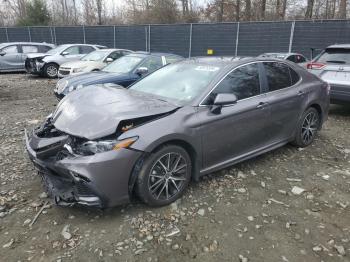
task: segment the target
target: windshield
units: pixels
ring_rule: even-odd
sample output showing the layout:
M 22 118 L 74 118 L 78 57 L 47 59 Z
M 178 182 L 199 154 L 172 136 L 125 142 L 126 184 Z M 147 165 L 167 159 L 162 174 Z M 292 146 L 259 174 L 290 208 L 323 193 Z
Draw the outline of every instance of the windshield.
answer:
M 142 60 L 142 58 L 141 57 L 129 56 L 125 56 L 118 59 L 114 62 L 105 67 L 102 71 L 116 73 L 127 73 L 133 70 Z
M 67 47 L 67 45 L 61 45 L 57 47 L 52 49 L 45 53 L 48 54 L 53 54 L 60 53 L 66 49 Z
M 350 64 L 350 49 L 333 48 L 331 49 L 327 49 L 322 53 L 321 53 L 319 57 L 315 59 L 315 62 L 325 63 L 344 64 Z
M 108 51 L 94 51 L 90 53 L 85 56 L 80 60 L 84 61 L 102 61 L 104 58 L 105 57 L 111 52 Z
M 218 66 L 204 65 L 189 63 L 178 63 L 169 65 L 151 74 L 129 88 L 133 90 L 159 96 L 182 103 L 189 102 L 203 93 L 212 79 L 218 74 L 220 67 Z

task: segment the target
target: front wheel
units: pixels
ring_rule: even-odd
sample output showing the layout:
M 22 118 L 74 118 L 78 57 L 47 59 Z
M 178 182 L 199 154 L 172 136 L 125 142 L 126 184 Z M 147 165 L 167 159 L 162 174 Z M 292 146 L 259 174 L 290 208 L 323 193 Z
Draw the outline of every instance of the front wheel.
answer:
M 299 147 L 305 147 L 311 144 L 314 140 L 316 136 L 320 126 L 320 114 L 315 108 L 311 107 L 304 112 L 301 118 L 301 120 L 298 124 L 295 139 L 293 142 L 293 144 Z
M 57 78 L 58 74 L 58 65 L 51 63 L 46 65 L 45 64 L 44 71 L 45 75 L 50 78 Z
M 169 204 L 181 197 L 188 185 L 191 177 L 191 172 L 192 168 L 191 159 L 189 155 L 185 149 L 179 146 L 173 145 L 166 145 L 161 148 L 148 157 L 145 161 L 138 176 L 136 183 L 136 190 L 141 200 L 147 204 L 153 206 L 161 206 Z

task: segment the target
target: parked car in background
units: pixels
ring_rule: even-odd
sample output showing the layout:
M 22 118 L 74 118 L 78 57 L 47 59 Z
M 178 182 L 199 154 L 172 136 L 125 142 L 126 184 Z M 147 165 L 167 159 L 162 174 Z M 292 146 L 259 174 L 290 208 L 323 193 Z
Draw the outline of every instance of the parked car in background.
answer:
M 60 102 L 54 113 L 38 128 L 26 135 L 26 145 L 29 156 L 38 169 L 51 196 L 61 205 L 79 204 L 88 206 L 107 207 L 118 205 L 129 201 L 132 195 L 136 192 L 141 200 L 152 206 L 160 206 L 168 204 L 182 196 L 191 179 L 198 181 L 200 176 L 210 173 L 277 148 L 291 142 L 300 147 L 306 147 L 313 142 L 319 129 L 327 118 L 329 103 L 329 91 L 327 83 L 293 63 L 274 59 L 244 59 L 233 61 L 229 60 L 193 58 L 168 65 L 138 81 L 127 89 L 104 86 L 98 88 L 90 86 L 72 93 Z M 125 59 L 138 56 L 134 54 L 119 59 Z
M 258 57 L 267 58 L 275 58 L 279 59 L 286 60 L 299 64 L 305 63 L 309 60 L 306 57 L 301 54 L 297 53 L 265 53 L 263 54 L 262 54 Z
M 100 71 L 82 74 L 75 76 L 69 76 L 58 81 L 54 93 L 59 100 L 69 93 L 73 91 L 84 87 L 90 85 L 103 84 L 110 83 L 126 87 L 148 74 L 153 72 L 167 64 L 183 59 L 182 57 L 177 55 L 164 53 L 136 52 L 125 56 L 108 65 Z
M 41 53 L 46 52 L 54 48 L 56 45 L 46 43 L 26 42 L 11 42 L 7 43 L 0 43 L 0 72 L 21 71 L 25 71 L 25 62 L 28 53 Z
M 51 78 L 56 78 L 58 75 L 58 70 L 60 65 L 67 62 L 78 60 L 87 54 L 93 51 L 106 48 L 105 46 L 96 45 L 80 44 L 65 44 L 57 47 L 45 53 L 33 54 L 28 54 L 25 63 L 25 68 L 28 73 L 37 75 L 44 76 Z
M 66 76 L 79 74 L 94 71 L 98 71 L 110 63 L 121 57 L 130 54 L 134 51 L 122 49 L 103 49 L 101 50 L 97 50 L 90 53 L 86 55 L 77 61 L 69 62 L 62 64 L 59 69 L 58 76 L 60 78 L 66 77 Z
M 309 72 L 311 72 L 330 84 L 330 94 L 331 102 L 339 104 L 346 103 L 350 103 L 350 44 L 341 44 L 337 45 L 333 45 L 328 47 L 324 50 L 314 59 L 309 63 L 306 66 Z

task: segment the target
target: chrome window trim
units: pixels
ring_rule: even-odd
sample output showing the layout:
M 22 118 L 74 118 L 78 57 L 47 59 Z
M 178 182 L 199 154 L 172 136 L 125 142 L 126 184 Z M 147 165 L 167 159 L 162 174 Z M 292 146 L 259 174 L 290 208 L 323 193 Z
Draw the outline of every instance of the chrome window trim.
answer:
M 271 62 L 281 63 L 285 65 L 293 70 L 298 74 L 299 78 L 298 82 L 291 86 L 276 90 L 267 92 L 266 93 L 262 93 L 258 95 L 246 98 L 239 100 L 235 103 L 234 104 L 226 105 L 224 106 L 230 106 L 240 102 L 241 101 L 245 101 L 253 98 L 257 98 L 261 96 L 265 95 L 265 96 L 269 94 L 279 92 L 282 90 L 293 88 L 297 85 L 302 81 L 302 76 L 288 64 L 282 61 L 267 60 L 265 61 L 257 61 L 251 62 L 241 65 L 238 66 L 234 68 L 222 77 L 220 81 L 216 84 L 215 85 L 202 100 L 199 105 L 199 107 L 207 107 L 212 105 L 206 105 L 202 104 L 212 92 L 223 80 L 228 75 L 235 70 L 243 66 L 256 63 L 256 64 L 260 63 Z

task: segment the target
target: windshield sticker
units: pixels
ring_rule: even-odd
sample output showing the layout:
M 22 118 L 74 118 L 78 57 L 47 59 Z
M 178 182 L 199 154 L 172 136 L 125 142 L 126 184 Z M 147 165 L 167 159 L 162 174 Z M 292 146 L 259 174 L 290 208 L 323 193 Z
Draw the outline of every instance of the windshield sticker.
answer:
M 194 69 L 198 71 L 203 71 L 214 72 L 219 70 L 219 67 L 207 66 L 198 66 Z

